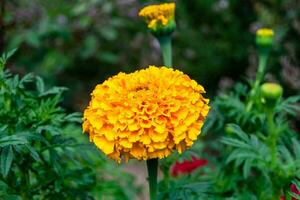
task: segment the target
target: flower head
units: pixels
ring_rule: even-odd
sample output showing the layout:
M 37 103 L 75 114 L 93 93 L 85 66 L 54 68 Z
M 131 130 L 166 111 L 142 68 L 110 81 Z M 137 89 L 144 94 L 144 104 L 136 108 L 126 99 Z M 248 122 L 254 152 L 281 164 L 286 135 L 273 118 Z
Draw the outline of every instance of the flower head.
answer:
M 166 3 L 162 4 L 145 6 L 139 13 L 139 16 L 144 18 L 146 22 L 148 25 L 148 27 L 154 34 L 159 35 L 166 35 L 171 34 L 174 30 L 176 26 L 175 21 L 175 3 Z
M 262 28 L 263 29 L 258 29 L 256 33 L 256 43 L 258 46 L 259 47 L 263 47 L 263 48 L 267 47 L 268 48 L 272 46 L 274 38 L 274 31 L 272 29 Z
M 92 98 L 88 106 L 84 112 L 83 130 L 88 133 L 91 141 L 109 157 L 121 163 L 121 158 L 127 159 L 134 158 L 140 160 L 146 160 L 156 158 L 163 158 L 169 155 L 175 148 L 180 153 L 187 148 L 191 147 L 199 134 L 209 110 L 208 104 L 209 100 L 204 98 L 201 94 L 205 93 L 204 88 L 186 75 L 179 71 L 170 68 L 150 66 L 149 68 L 134 72 L 129 74 L 121 73 L 110 78 L 102 84 L 97 85 L 92 94 Z
M 201 159 L 194 157 L 193 156 L 191 161 L 185 160 L 182 162 L 181 163 L 177 162 L 171 167 L 171 174 L 172 176 L 176 176 L 180 174 L 189 174 L 193 172 L 195 170 L 200 167 L 205 166 L 208 164 L 208 160 L 206 159 Z

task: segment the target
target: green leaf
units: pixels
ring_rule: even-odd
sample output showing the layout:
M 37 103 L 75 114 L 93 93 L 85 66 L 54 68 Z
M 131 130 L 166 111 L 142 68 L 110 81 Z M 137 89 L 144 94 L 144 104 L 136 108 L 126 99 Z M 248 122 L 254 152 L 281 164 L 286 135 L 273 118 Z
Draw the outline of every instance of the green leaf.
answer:
M 38 94 L 42 94 L 45 90 L 45 87 L 44 82 L 40 77 L 36 77 L 36 85 L 37 91 L 40 93 Z
M 74 113 L 70 114 L 65 117 L 65 121 L 74 122 L 82 123 L 82 121 L 81 117 L 82 117 L 81 113 Z
M 29 83 L 32 82 L 33 78 L 34 77 L 32 73 L 29 73 L 27 74 L 20 80 L 19 85 L 20 88 L 24 89 L 24 85 L 25 83 Z
M 62 92 L 69 90 L 65 87 L 54 87 L 50 89 L 41 93 L 39 96 L 42 97 L 50 95 L 54 95 L 64 93 Z
M 253 159 L 252 161 L 252 159 L 247 159 L 244 164 L 243 167 L 243 175 L 245 179 L 249 176 L 252 164 Z
M 39 155 L 36 150 L 29 145 L 25 144 L 27 145 L 25 145 L 28 150 L 30 153 L 31 157 L 37 161 L 40 161 L 41 160 Z
M 7 136 L 0 138 L 0 147 L 5 147 L 9 145 L 22 145 L 28 143 L 28 142 L 24 137 L 16 136 L 18 135 L 14 135 L 10 136 Z
M 4 66 L 6 62 L 17 50 L 17 48 L 13 49 L 10 51 L 6 53 L 3 53 L 0 59 L 0 68 L 4 67 Z
M 2 149 L 0 161 L 0 167 L 1 173 L 5 178 L 8 174 L 10 169 L 14 156 L 13 150 L 11 145 L 7 146 L 6 146 Z
M 22 198 L 18 195 L 5 195 L 4 197 L 3 195 L 3 200 L 22 200 Z
M 294 160 L 293 156 L 291 154 L 287 148 L 285 146 L 281 145 L 278 147 L 279 152 L 281 153 L 281 157 L 287 161 L 287 164 L 293 164 Z
M 251 146 L 250 146 L 244 142 L 241 141 L 237 139 L 232 138 L 222 137 L 220 141 L 225 144 L 236 147 L 245 148 L 247 148 L 251 149 Z
M 293 147 L 296 158 L 300 160 L 300 143 L 296 140 L 298 139 L 294 138 L 292 139 Z
M 241 127 L 235 124 L 228 124 L 228 126 L 233 132 L 234 133 L 238 136 L 243 140 L 247 142 L 249 141 L 249 139 L 248 135 L 240 128 Z
M 236 149 L 228 156 L 228 157 L 226 161 L 226 163 L 228 163 L 238 158 L 249 159 L 249 158 L 253 159 L 257 159 L 259 157 L 256 152 L 252 150 Z

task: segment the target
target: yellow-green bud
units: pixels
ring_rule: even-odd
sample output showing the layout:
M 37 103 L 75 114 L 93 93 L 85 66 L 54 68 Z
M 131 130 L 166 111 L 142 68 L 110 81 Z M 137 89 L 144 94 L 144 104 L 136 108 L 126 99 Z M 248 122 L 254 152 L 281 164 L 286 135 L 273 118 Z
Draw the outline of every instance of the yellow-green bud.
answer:
M 233 135 L 234 134 L 234 130 L 230 125 L 226 124 L 225 127 L 225 133 L 229 135 Z
M 262 28 L 263 29 L 258 29 L 256 33 L 256 44 L 259 46 L 272 46 L 274 39 L 274 31 L 272 29 Z
M 265 83 L 261 86 L 260 90 L 262 103 L 268 106 L 269 107 L 274 107 L 279 99 L 280 99 L 283 93 L 283 89 L 279 84 L 273 83 Z

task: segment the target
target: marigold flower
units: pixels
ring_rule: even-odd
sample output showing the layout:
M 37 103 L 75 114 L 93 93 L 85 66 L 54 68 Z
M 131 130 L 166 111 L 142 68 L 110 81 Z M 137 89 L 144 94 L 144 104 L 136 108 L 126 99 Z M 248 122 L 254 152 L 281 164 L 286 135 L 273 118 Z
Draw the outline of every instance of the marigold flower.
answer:
M 206 159 L 201 159 L 194 157 L 193 156 L 191 161 L 185 160 L 181 163 L 177 162 L 171 167 L 171 175 L 175 177 L 176 176 L 180 174 L 189 174 L 193 172 L 195 170 L 200 167 L 205 166 L 208 164 L 208 160 Z
M 109 157 L 121 163 L 121 157 L 127 161 L 131 158 L 142 160 L 146 160 L 156 158 L 163 158 L 169 155 L 175 148 L 180 153 L 191 146 L 199 134 L 205 119 L 209 111 L 208 100 L 201 95 L 205 92 L 203 87 L 183 73 L 179 71 L 170 68 L 150 66 L 149 68 L 134 72 L 129 74 L 121 73 L 108 79 L 102 84 L 97 85 L 92 94 L 92 98 L 84 113 L 83 131 L 89 133 L 90 141 L 92 142 Z
M 172 33 L 174 30 L 176 26 L 175 21 L 175 3 L 166 3 L 162 4 L 145 6 L 139 13 L 139 16 L 144 18 L 147 24 L 148 24 L 148 28 L 155 34 L 161 35 L 168 34 Z

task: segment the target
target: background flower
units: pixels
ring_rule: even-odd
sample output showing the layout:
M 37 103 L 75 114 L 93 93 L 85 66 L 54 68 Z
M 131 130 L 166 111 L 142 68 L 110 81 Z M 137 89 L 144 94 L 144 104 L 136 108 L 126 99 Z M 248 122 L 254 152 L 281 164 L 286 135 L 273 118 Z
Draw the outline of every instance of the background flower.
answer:
M 200 159 L 196 157 L 192 157 L 192 160 L 184 160 L 183 162 L 179 162 L 177 161 L 171 168 L 171 174 L 172 176 L 176 176 L 180 174 L 187 174 L 191 173 L 195 170 L 200 167 L 205 166 L 208 164 L 208 160 L 206 159 Z

